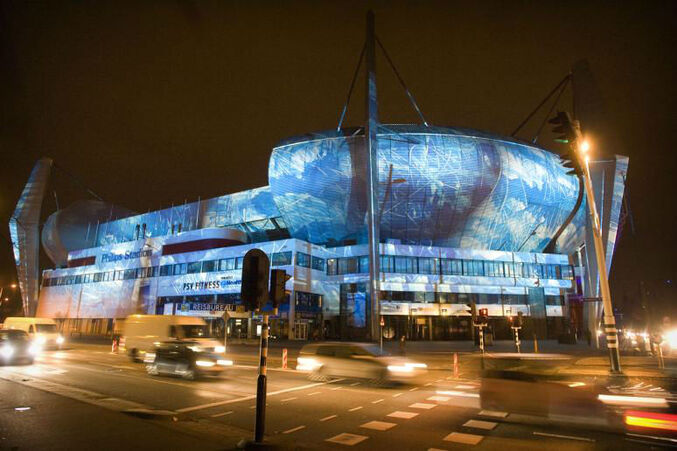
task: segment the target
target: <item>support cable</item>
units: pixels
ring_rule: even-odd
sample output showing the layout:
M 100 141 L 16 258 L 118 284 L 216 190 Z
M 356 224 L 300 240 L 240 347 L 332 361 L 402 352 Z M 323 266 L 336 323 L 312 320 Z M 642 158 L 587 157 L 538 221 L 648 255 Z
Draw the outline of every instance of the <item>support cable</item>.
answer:
M 571 73 L 568 73 L 548 94 L 538 105 L 519 125 L 509 136 L 514 137 L 522 128 L 538 111 L 548 100 L 561 86 L 569 81 L 571 77 Z
M 366 41 L 359 56 L 358 63 L 355 70 L 349 89 L 346 100 L 341 113 L 338 123 L 336 131 L 340 132 L 351 97 L 354 87 L 364 56 L 366 48 Z
M 104 200 L 97 194 L 83 183 L 74 175 L 68 171 L 64 168 L 54 163 L 53 167 L 61 171 L 68 176 L 81 188 L 86 192 L 98 200 L 104 202 Z
M 568 84 L 566 83 L 562 85 L 562 86 L 556 98 L 552 104 L 548 112 L 544 117 L 532 141 L 533 144 L 536 144 L 537 141 L 543 128 L 550 117 L 553 111 L 558 104 L 560 99 L 566 88 Z
M 424 125 L 428 127 L 429 125 L 422 113 L 413 95 L 408 88 L 405 83 L 403 79 L 393 63 L 380 39 L 376 36 L 376 41 L 383 52 L 384 55 L 409 99 L 416 112 Z

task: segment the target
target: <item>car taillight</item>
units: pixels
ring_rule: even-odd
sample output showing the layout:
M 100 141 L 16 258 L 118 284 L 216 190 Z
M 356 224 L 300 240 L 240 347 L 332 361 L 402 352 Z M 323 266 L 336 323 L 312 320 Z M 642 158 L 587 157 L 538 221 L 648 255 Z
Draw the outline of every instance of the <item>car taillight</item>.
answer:
M 650 412 L 629 410 L 624 413 L 625 424 L 632 427 L 658 429 L 668 431 L 677 431 L 677 415 L 673 414 Z

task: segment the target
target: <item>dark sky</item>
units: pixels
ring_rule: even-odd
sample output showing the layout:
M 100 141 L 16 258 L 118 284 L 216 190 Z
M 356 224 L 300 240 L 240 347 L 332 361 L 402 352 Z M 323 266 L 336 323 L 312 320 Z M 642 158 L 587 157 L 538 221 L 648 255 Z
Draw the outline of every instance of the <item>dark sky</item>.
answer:
M 370 4 L 376 14 L 377 32 L 430 122 L 439 125 L 465 126 L 508 135 L 578 59 L 588 58 L 606 104 L 609 125 L 624 148 L 615 151 L 630 156 L 628 183 L 636 234 L 626 225 L 612 268 L 613 299 L 629 313 L 638 302 L 639 280 L 644 280 L 657 311 L 675 313 L 675 196 L 676 160 L 674 148 L 675 106 L 675 3 L 670 1 L 635 2 L 317 2 L 49 2 L 0 2 L 0 9 L 0 217 L 3 230 L 33 164 L 41 156 L 51 156 L 107 201 L 141 211 L 266 185 L 268 158 L 273 144 L 285 137 L 335 126 L 362 45 L 366 10 Z M 383 122 L 414 122 L 416 118 L 382 57 L 377 62 Z M 85 195 L 61 175 L 54 182 L 62 206 Z M 15 277 L 9 245 L 4 238 L 0 253 L 0 283 Z M 358 86 L 346 123 L 363 122 L 362 82 Z M 538 125 L 535 121 L 521 137 L 529 138 Z M 55 204 L 50 196 L 43 208 L 52 212 Z M 542 145 L 551 146 L 550 136 L 544 135 Z

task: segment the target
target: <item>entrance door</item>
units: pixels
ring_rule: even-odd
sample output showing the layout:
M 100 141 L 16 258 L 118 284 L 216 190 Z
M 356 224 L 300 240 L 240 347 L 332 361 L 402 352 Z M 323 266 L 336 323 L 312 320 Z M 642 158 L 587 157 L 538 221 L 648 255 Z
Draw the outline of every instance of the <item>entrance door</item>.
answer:
M 294 338 L 298 340 L 307 340 L 308 338 L 308 325 L 306 322 L 296 321 L 295 323 L 295 327 Z

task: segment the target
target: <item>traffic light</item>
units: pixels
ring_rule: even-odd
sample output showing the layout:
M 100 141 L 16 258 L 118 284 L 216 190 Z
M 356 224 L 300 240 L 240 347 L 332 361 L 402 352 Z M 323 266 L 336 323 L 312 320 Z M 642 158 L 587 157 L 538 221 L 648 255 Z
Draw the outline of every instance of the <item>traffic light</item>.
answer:
M 270 298 L 272 302 L 272 308 L 278 308 L 284 301 L 287 293 L 285 287 L 287 282 L 292 276 L 286 274 L 286 271 L 282 269 L 272 269 L 270 276 Z
M 519 311 L 517 314 L 517 321 L 515 324 L 516 327 L 522 327 L 523 325 L 523 312 Z
M 566 112 L 558 112 L 556 116 L 547 121 L 554 126 L 552 131 L 558 135 L 555 139 L 556 142 L 566 143 L 570 145 L 568 151 L 559 155 L 564 167 L 570 169 L 566 175 L 581 175 L 583 172 L 580 162 L 580 158 L 576 155 L 576 147 L 581 140 L 580 125 L 578 121 L 571 119 L 570 115 Z
M 486 324 L 488 320 L 488 309 L 486 308 L 482 308 L 480 309 L 479 310 L 479 317 L 478 322 L 481 324 Z
M 243 261 L 241 289 L 241 298 L 247 310 L 252 311 L 260 310 L 267 302 L 269 294 L 268 287 L 269 272 L 270 264 L 267 255 L 259 249 L 252 249 L 245 254 Z
M 469 308 L 465 311 L 471 315 L 472 320 L 472 324 L 476 323 L 477 317 L 477 312 L 475 300 L 470 302 L 465 305 Z

